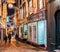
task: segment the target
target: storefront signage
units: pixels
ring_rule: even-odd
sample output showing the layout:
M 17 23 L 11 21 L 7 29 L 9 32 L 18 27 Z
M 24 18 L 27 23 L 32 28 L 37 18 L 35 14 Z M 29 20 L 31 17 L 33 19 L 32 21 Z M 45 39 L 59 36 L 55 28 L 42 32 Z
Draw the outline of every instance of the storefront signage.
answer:
M 41 20 L 45 19 L 45 11 L 42 11 L 36 14 L 33 14 L 27 18 L 27 21 L 30 22 Z

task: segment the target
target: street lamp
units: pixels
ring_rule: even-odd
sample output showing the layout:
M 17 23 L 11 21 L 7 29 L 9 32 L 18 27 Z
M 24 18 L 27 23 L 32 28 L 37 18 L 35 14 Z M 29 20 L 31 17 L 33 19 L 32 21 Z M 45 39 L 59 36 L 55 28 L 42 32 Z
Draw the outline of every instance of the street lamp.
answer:
M 11 3 L 9 3 L 8 6 L 9 9 L 13 8 L 13 4 Z

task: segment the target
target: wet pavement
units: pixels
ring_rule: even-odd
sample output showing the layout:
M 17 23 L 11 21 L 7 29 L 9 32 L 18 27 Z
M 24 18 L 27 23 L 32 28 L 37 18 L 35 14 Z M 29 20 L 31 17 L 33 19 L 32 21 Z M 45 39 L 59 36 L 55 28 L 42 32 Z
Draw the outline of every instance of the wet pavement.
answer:
M 48 51 L 40 50 L 40 49 L 33 46 L 29 45 L 25 43 L 20 42 L 12 41 L 10 45 L 8 42 L 5 46 L 4 42 L 0 42 L 0 52 L 46 52 Z

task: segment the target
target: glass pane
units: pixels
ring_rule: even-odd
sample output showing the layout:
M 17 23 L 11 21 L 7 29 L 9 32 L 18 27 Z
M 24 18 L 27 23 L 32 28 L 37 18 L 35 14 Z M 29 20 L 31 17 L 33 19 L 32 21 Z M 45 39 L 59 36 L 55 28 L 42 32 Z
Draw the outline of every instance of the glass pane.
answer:
M 23 8 L 21 8 L 20 11 L 20 19 L 23 19 Z
M 43 7 L 43 0 L 39 0 L 39 8 L 42 9 Z
M 29 3 L 29 7 L 32 7 L 32 0 L 30 0 Z

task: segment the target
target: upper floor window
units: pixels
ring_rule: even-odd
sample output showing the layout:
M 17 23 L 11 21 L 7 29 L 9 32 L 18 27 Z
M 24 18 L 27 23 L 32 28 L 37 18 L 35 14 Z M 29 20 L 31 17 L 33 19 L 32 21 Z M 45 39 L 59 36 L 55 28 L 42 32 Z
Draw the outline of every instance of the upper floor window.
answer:
M 20 8 L 20 19 L 23 19 L 23 8 L 24 7 Z
M 39 9 L 42 9 L 43 7 L 43 0 L 38 0 L 38 5 Z
M 24 2 L 23 9 L 23 16 L 25 19 L 26 15 L 26 4 Z
M 20 0 L 20 6 L 22 4 L 22 0 Z
M 31 6 L 32 8 L 32 0 L 29 0 L 28 4 L 30 8 Z
M 32 14 L 32 7 L 33 3 L 32 5 L 32 0 L 29 0 L 28 3 L 29 10 L 29 14 Z

